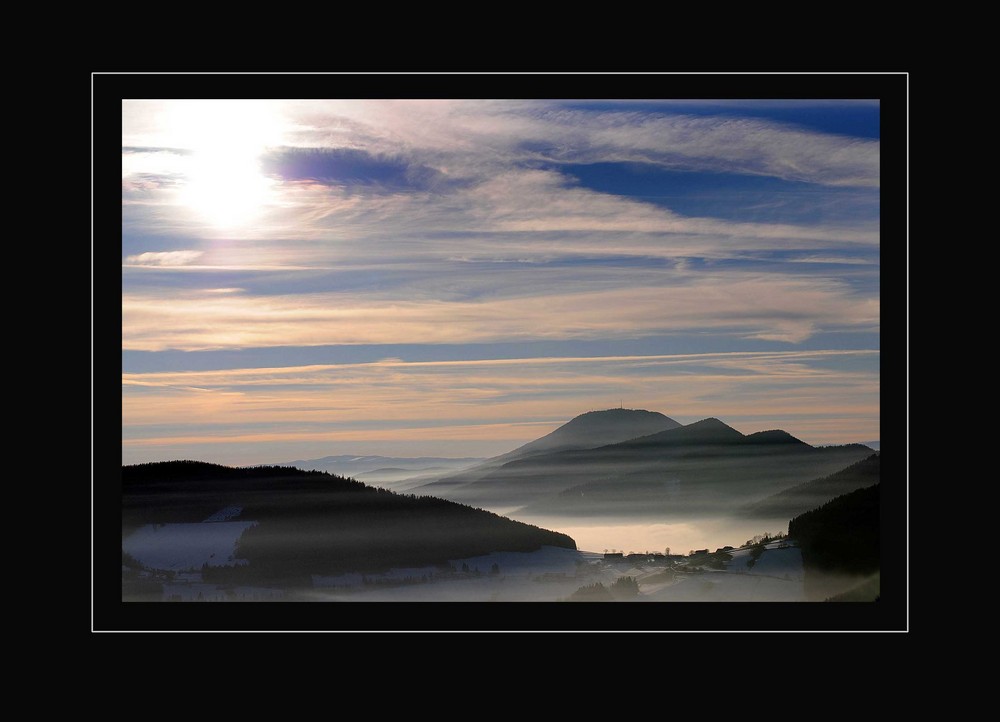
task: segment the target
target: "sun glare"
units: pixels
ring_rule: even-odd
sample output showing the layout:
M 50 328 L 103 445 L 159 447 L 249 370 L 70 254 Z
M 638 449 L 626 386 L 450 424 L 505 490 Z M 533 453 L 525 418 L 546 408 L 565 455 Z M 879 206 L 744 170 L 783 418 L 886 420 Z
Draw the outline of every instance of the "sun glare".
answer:
M 192 151 L 188 161 L 187 181 L 179 195 L 180 201 L 212 225 L 221 228 L 232 228 L 247 224 L 259 217 L 269 202 L 273 181 L 261 173 L 259 157 L 266 148 L 281 143 L 280 119 L 266 103 L 241 101 L 203 102 L 193 101 L 178 104 L 167 121 L 176 145 Z

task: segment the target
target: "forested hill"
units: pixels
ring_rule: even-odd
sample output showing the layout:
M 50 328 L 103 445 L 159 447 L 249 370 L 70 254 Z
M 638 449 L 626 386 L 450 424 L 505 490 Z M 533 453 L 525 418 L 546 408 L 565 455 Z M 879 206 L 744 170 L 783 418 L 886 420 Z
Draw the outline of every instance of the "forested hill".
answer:
M 269 478 L 278 475 L 289 477 L 308 477 L 311 473 L 297 468 L 272 465 L 274 466 L 231 467 L 212 463 L 189 460 L 144 463 L 122 467 L 122 484 L 134 488 L 146 484 L 165 483 L 172 484 L 186 482 L 210 480 L 244 480 L 250 478 Z
M 280 579 L 334 573 L 443 563 L 450 559 L 476 556 L 496 551 L 534 551 L 545 545 L 575 549 L 577 544 L 569 536 L 512 520 L 492 513 L 441 499 L 399 494 L 321 472 L 308 472 L 286 467 L 233 468 L 198 462 L 180 461 L 122 467 L 122 515 L 123 535 L 143 524 L 202 522 L 220 509 L 240 506 L 239 520 L 260 522 L 245 532 L 238 546 L 236 557 L 249 560 L 249 566 L 233 568 L 232 573 L 255 579 Z
M 880 565 L 880 483 L 838 497 L 815 509 L 795 517 L 789 522 L 788 534 L 800 543 L 804 563 L 807 567 L 846 573 L 863 574 L 878 570 Z
M 742 511 L 745 515 L 760 518 L 790 518 L 819 506 L 837 497 L 858 489 L 870 486 L 880 482 L 880 454 L 872 454 L 866 458 L 851 465 L 831 475 L 798 485 L 745 507 Z

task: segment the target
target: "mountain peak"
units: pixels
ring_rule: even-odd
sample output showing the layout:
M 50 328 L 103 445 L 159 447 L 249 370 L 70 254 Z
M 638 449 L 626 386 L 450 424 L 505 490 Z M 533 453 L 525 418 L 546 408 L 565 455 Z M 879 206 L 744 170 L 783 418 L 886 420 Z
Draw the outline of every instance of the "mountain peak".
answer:
M 710 417 L 684 426 L 684 428 L 693 431 L 705 432 L 706 431 L 727 433 L 733 435 L 745 436 L 741 432 L 730 426 L 716 417 Z
M 606 419 L 623 419 L 652 418 L 665 419 L 669 418 L 660 413 L 641 409 L 628 409 L 621 407 L 599 410 L 594 410 L 582 413 L 570 420 L 566 425 L 583 420 Z
M 715 427 L 720 427 L 733 428 L 730 427 L 719 419 L 715 417 L 709 417 L 699 421 L 686 425 L 693 428 L 698 427 L 704 428 Z
M 660 432 L 682 426 L 678 422 L 658 412 L 638 409 L 612 408 L 585 412 L 575 417 L 552 432 L 511 452 L 503 457 L 516 458 L 557 450 L 594 448 Z
M 747 435 L 745 440 L 749 443 L 766 444 L 795 444 L 807 446 L 807 444 L 794 436 L 783 430 L 778 429 L 757 432 Z
M 569 432 L 584 429 L 595 432 L 608 433 L 631 433 L 631 428 L 655 426 L 660 430 L 678 427 L 679 423 L 661 413 L 640 409 L 611 408 L 611 409 L 589 411 L 575 417 L 565 424 L 554 431 L 549 436 L 557 434 L 562 435 Z
M 670 444 L 714 444 L 739 442 L 746 438 L 742 433 L 714 417 L 710 417 L 687 425 L 682 425 L 626 442 L 627 445 Z

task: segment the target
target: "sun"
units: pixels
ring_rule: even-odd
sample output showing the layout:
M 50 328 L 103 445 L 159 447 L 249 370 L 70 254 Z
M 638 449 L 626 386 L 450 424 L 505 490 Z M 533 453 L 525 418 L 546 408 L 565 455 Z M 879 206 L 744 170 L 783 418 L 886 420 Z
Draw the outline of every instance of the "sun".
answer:
M 179 201 L 213 227 L 230 229 L 247 225 L 258 218 L 267 206 L 273 191 L 274 180 L 263 175 L 260 166 L 260 156 L 267 148 L 281 144 L 281 122 L 272 105 L 259 101 L 187 101 L 176 104 L 167 120 L 174 143 L 188 151 L 186 181 L 179 192 Z

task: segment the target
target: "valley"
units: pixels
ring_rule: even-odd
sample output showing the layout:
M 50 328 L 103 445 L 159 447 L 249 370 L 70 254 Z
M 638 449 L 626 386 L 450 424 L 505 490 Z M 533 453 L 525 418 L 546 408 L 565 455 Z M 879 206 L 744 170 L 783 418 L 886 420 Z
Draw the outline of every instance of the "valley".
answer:
M 879 481 L 879 453 L 861 445 L 814 448 L 780 431 L 744 435 L 714 417 L 686 425 L 647 411 L 612 409 L 575 418 L 547 436 L 493 459 L 395 459 L 411 468 L 393 480 L 411 490 L 404 493 L 328 473 L 282 465 L 234 468 L 188 461 L 123 467 L 122 541 L 123 600 L 144 601 L 817 601 L 849 591 L 877 571 L 877 561 L 851 566 L 839 580 L 835 569 L 815 570 L 809 583 L 798 539 L 785 537 L 802 513 Z M 352 464 L 371 473 L 384 468 L 385 457 L 327 457 L 325 464 Z M 811 551 L 817 545 L 815 524 L 805 539 Z M 436 463 L 441 477 L 425 480 Z M 462 466 L 457 475 L 443 470 Z

